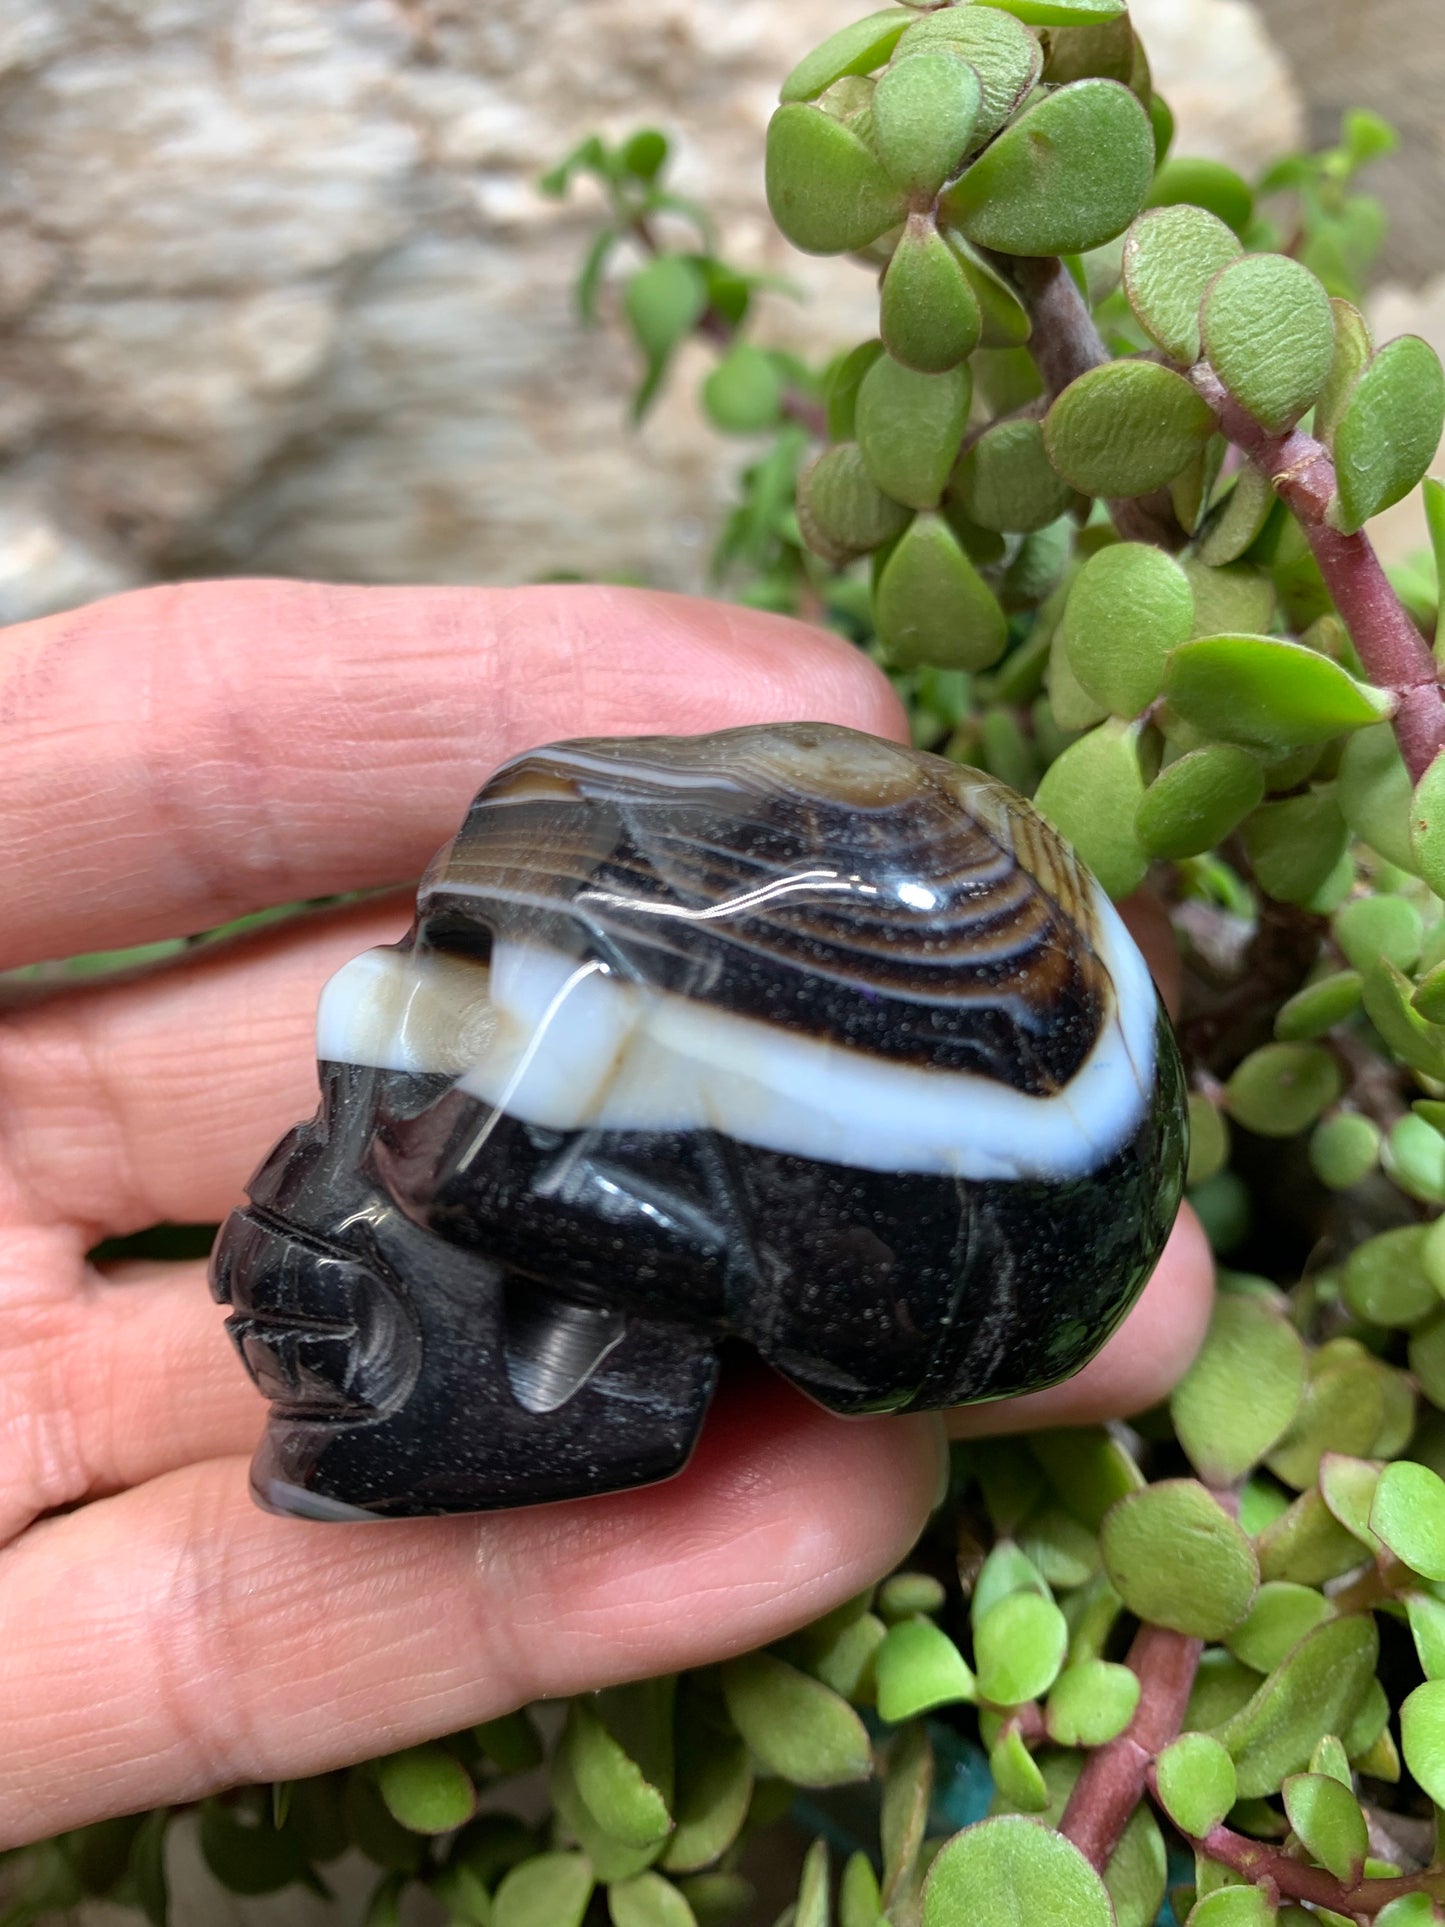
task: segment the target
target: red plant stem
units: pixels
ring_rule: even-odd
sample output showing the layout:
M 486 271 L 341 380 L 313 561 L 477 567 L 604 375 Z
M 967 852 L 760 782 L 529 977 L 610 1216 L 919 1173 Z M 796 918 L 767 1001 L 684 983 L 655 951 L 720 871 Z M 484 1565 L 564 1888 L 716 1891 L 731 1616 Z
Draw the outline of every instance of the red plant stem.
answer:
M 1426 641 L 1397 598 L 1366 534 L 1345 535 L 1330 526 L 1326 516 L 1336 493 L 1336 470 L 1327 448 L 1296 428 L 1279 434 L 1268 431 L 1231 398 L 1207 362 L 1192 370 L 1193 384 L 1218 415 L 1223 432 L 1266 475 L 1299 522 L 1368 676 L 1399 699 L 1393 724 L 1406 767 L 1417 782 L 1445 746 L 1445 712 L 1437 666 Z
M 1348 1886 L 1323 1869 L 1304 1864 L 1279 1847 L 1242 1836 L 1221 1824 L 1194 1845 L 1207 1857 L 1258 1883 L 1272 1883 L 1281 1898 L 1306 1901 L 1348 1916 L 1373 1916 L 1392 1900 L 1423 1891 L 1437 1900 L 1445 1899 L 1445 1867 L 1392 1878 L 1370 1878 Z
M 1177 1736 L 1190 1698 L 1203 1645 L 1201 1640 L 1146 1623 L 1137 1633 L 1125 1661 L 1140 1680 L 1141 1691 L 1136 1713 L 1124 1733 L 1091 1754 L 1077 1780 L 1062 1817 L 1061 1830 L 1100 1873 L 1104 1871 L 1132 1815 L 1145 1795 L 1149 1772 L 1158 1753 Z

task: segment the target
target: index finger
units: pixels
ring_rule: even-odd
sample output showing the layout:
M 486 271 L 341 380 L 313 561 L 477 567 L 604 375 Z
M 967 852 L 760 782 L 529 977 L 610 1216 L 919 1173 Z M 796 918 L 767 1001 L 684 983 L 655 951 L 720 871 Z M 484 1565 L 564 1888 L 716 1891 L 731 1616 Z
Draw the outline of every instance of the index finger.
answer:
M 0 967 L 190 933 L 271 904 L 407 880 L 451 833 L 489 770 L 512 753 L 569 735 L 686 733 L 766 720 L 826 720 L 885 734 L 904 734 L 903 714 L 880 673 L 845 641 L 797 621 L 694 598 L 606 586 L 392 589 L 249 581 L 146 589 L 11 629 L 0 640 L 0 843 L 8 854 L 0 891 Z

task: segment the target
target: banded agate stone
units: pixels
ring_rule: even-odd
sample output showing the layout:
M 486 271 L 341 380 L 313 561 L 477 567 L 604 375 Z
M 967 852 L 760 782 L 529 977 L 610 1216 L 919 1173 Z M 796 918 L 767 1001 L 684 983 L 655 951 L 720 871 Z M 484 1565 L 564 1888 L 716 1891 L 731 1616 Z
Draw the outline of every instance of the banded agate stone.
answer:
M 494 775 L 422 880 L 410 933 L 347 964 L 324 989 L 317 1022 L 322 1102 L 264 1161 L 216 1244 L 212 1281 L 248 1370 L 274 1404 L 253 1477 L 262 1504 L 310 1518 L 396 1516 L 520 1505 L 639 1485 L 679 1471 L 699 1432 L 725 1340 L 740 1341 L 836 1413 L 892 1413 L 1042 1388 L 1080 1368 L 1117 1326 L 1153 1268 L 1177 1209 L 1186 1149 L 1177 1047 L 1142 959 L 1102 890 L 1025 800 L 981 773 L 846 730 L 812 724 L 748 728 L 702 737 L 573 741 L 520 756 Z

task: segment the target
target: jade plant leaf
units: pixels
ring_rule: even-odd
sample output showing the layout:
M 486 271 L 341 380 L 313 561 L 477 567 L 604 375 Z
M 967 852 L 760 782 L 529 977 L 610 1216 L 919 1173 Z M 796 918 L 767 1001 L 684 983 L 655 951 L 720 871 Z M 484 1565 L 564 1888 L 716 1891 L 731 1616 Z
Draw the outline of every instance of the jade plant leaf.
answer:
M 974 1642 L 979 1695 L 991 1704 L 1005 1706 L 1020 1704 L 1045 1694 L 1061 1670 L 1068 1643 L 1068 1629 L 1062 1613 L 1053 1601 L 1030 1591 L 1017 1591 L 1006 1596 L 984 1613 L 975 1626 Z
M 837 1694 L 769 1653 L 754 1653 L 728 1663 L 722 1670 L 722 1684 L 729 1714 L 753 1753 L 766 1769 L 801 1786 L 829 1786 L 868 1778 L 873 1767 L 867 1733 L 856 1712 Z
M 1237 1783 L 1234 1762 L 1224 1745 L 1205 1732 L 1188 1732 L 1167 1746 L 1159 1755 L 1156 1768 L 1159 1797 L 1171 1819 L 1186 1834 L 1199 1839 L 1220 1823 L 1236 1801 Z
M 890 552 L 879 577 L 875 598 L 875 613 L 879 634 L 894 661 L 901 666 L 923 664 L 974 671 L 989 667 L 1003 652 L 1008 635 L 1002 609 L 945 520 L 936 514 L 919 515 Z
M 387 1807 L 395 1819 L 412 1832 L 430 1835 L 452 1832 L 471 1818 L 476 1806 L 476 1790 L 462 1763 L 442 1746 L 429 1743 L 381 1759 L 376 1768 L 378 1788 Z
M 1401 1742 L 1406 1765 L 1427 1796 L 1439 1804 L 1445 1804 L 1445 1681 L 1430 1680 L 1415 1689 L 1406 1699 L 1400 1709 Z
M 1027 420 L 998 421 L 983 432 L 966 451 L 948 488 L 949 501 L 956 501 L 970 521 L 983 528 L 1001 532 L 1033 532 L 1053 524 L 1075 499 L 1073 490 L 1058 475 L 1047 457 L 1041 424 Z
M 789 74 L 779 96 L 784 103 L 810 101 L 843 76 L 873 72 L 888 59 L 905 30 L 913 23 L 917 16 L 902 7 L 881 10 L 840 29 L 802 59 Z
M 1338 792 L 1341 808 L 1352 831 L 1386 860 L 1413 873 L 1417 865 L 1410 838 L 1412 787 L 1392 729 L 1386 722 L 1357 731 L 1347 742 L 1339 765 Z
M 1238 1712 L 1216 1729 L 1215 1735 L 1234 1757 L 1240 1797 L 1262 1797 L 1278 1791 L 1285 1778 L 1306 1768 L 1317 1744 L 1327 1734 L 1344 1732 L 1371 1683 L 1378 1656 L 1378 1635 L 1372 1617 L 1354 1615 L 1330 1619 L 1305 1636 Z
M 1214 432 L 1216 419 L 1208 405 L 1183 376 L 1154 362 L 1117 360 L 1089 371 L 1072 382 L 1051 406 L 1043 424 L 1049 455 L 1059 473 L 1083 493 L 1113 498 L 1131 498 L 1151 492 L 1176 477 Z
M 1076 1847 L 1064 1837 L 1023 1816 L 1000 1816 L 964 1829 L 945 1844 L 934 1861 L 923 1895 L 923 1927 L 1037 1927 L 1115 1927 L 1116 1915 L 1104 1882 Z
M 1042 1814 L 1049 1805 L 1048 1789 L 1039 1766 L 1015 1724 L 1007 1724 L 989 1751 L 989 1769 L 998 1797 L 1012 1810 L 1034 1814 Z
M 1104 548 L 1090 558 L 1071 586 L 1060 633 L 1070 666 L 1081 686 L 1109 711 L 1123 718 L 1137 715 L 1158 695 L 1170 651 L 1189 637 L 1194 615 L 1194 597 L 1183 569 L 1162 551 L 1142 543 L 1121 543 Z
M 1368 324 L 1358 309 L 1348 301 L 1335 297 L 1331 302 L 1335 332 L 1335 345 L 1329 374 L 1315 404 L 1314 433 L 1324 443 L 1331 446 L 1338 425 L 1361 377 L 1374 356 L 1374 343 Z
M 1283 1314 L 1259 1299 L 1232 1293 L 1217 1298 L 1204 1345 L 1172 1396 L 1170 1410 L 1181 1444 L 1201 1477 L 1220 1488 L 1234 1483 L 1270 1450 L 1293 1421 L 1305 1388 L 1306 1362 L 1303 1342 Z
M 1410 810 L 1410 832 L 1413 866 L 1438 895 L 1445 886 L 1445 756 L 1437 756 L 1415 788 Z
M 1316 785 L 1298 795 L 1267 802 L 1247 820 L 1244 830 L 1244 844 L 1257 880 L 1268 893 L 1284 902 L 1311 905 L 1347 855 L 1348 831 L 1339 807 L 1334 785 Z
M 826 372 L 823 397 L 827 421 L 827 432 L 831 443 L 846 443 L 855 439 L 857 394 L 864 376 L 884 351 L 882 341 L 870 339 L 835 359 Z
M 1227 1636 L 1226 1645 L 1233 1656 L 1262 1675 L 1271 1672 L 1308 1633 L 1333 1615 L 1333 1608 L 1318 1590 L 1283 1580 L 1263 1583 L 1247 1618 Z
M 901 535 L 912 518 L 908 508 L 885 494 L 870 477 L 858 443 L 849 441 L 827 450 L 800 480 L 798 502 L 799 524 L 808 546 L 835 564 L 872 551 Z
M 839 254 L 863 248 L 903 217 L 905 202 L 874 153 L 852 128 L 814 106 L 795 102 L 780 106 L 769 125 L 766 156 L 766 188 L 770 211 L 783 234 L 804 253 Z
M 1136 1711 L 1141 1690 L 1138 1677 L 1126 1666 L 1098 1658 L 1086 1658 L 1065 1668 L 1050 1690 L 1044 1716 L 1050 1738 L 1060 1745 L 1075 1747 L 1099 1747 L 1125 1730 Z
M 893 499 L 919 509 L 937 507 L 957 456 L 970 406 L 972 379 L 966 366 L 935 374 L 921 373 L 886 354 L 874 361 L 860 381 L 856 407 L 856 438 L 869 474 L 878 488 Z
M 895 186 L 916 200 L 931 200 L 962 163 L 982 109 L 982 89 L 978 73 L 957 48 L 944 43 L 895 59 L 879 78 L 872 100 L 872 144 Z
M 1369 1518 L 1370 1528 L 1398 1559 L 1429 1580 L 1445 1580 L 1445 1482 L 1428 1467 L 1409 1460 L 1398 1460 L 1384 1467 L 1376 1487 Z
M 943 212 L 973 243 L 1009 253 L 1034 256 L 1079 252 L 1097 247 L 1122 232 L 1144 204 L 1153 170 L 1153 136 L 1148 116 L 1134 95 L 1118 82 L 1091 78 L 1064 87 L 1038 101 L 1015 120 L 943 196 Z
M 1436 353 L 1421 337 L 1406 335 L 1384 345 L 1360 375 L 1334 429 L 1333 440 L 1340 503 L 1330 518 L 1345 533 L 1357 531 L 1366 521 L 1405 498 L 1424 477 L 1436 455 L 1445 425 L 1445 372 Z
M 1424 1225 L 1400 1226 L 1360 1241 L 1347 1257 L 1340 1277 L 1342 1300 L 1357 1317 L 1387 1328 L 1410 1328 L 1440 1308 L 1440 1295 L 1421 1261 L 1426 1232 Z
M 584 1855 L 573 1853 L 545 1853 L 522 1862 L 505 1876 L 494 1898 L 493 1927 L 581 1927 L 594 1886 L 593 1870 Z
M 1105 1568 L 1126 1606 L 1142 1619 L 1198 1638 L 1221 1638 L 1246 1616 L 1257 1589 L 1259 1576 L 1255 1554 L 1246 1535 L 1202 1485 L 1190 1480 L 1165 1480 L 1119 1500 L 1102 1523 L 1102 1545 Z
M 1188 721 L 1220 739 L 1272 752 L 1324 741 L 1344 731 L 1368 726 L 1388 714 L 1393 701 L 1386 693 L 1359 682 L 1337 663 L 1300 644 L 1262 636 L 1222 635 L 1189 640 L 1173 651 L 1164 676 L 1163 692 L 1173 707 Z
M 875 1657 L 878 1713 L 888 1723 L 901 1723 L 940 1705 L 976 1700 L 977 1688 L 973 1673 L 955 1644 L 932 1620 L 920 1615 L 892 1626 Z
M 1039 79 L 1043 54 L 1037 38 L 1009 14 L 971 5 L 954 7 L 917 17 L 897 49 L 899 60 L 942 47 L 960 54 L 980 79 L 982 96 L 972 132 L 972 142 L 981 146 L 1004 126 Z
M 1041 813 L 1071 842 L 1111 896 L 1117 899 L 1130 894 L 1142 881 L 1149 859 L 1134 827 L 1144 788 L 1138 752 L 1138 725 L 1110 719 L 1075 741 L 1049 766 L 1034 799 Z
M 1202 305 L 1202 342 L 1211 365 L 1233 398 L 1266 428 L 1276 432 L 1291 426 L 1314 402 L 1329 374 L 1335 348 L 1335 326 L 1328 293 L 1310 270 L 1285 255 L 1250 255 L 1224 268 L 1210 286 Z
M 1145 1482 L 1141 1471 L 1122 1443 L 1103 1427 L 1086 1428 L 1058 1428 L 1036 1433 L 1027 1441 L 1030 1454 L 1039 1462 L 1065 1506 L 1091 1530 L 1097 1530 L 1114 1501 L 1142 1488 Z
M 1185 368 L 1197 362 L 1201 353 L 1200 310 L 1204 295 L 1216 275 L 1243 252 L 1233 229 L 1200 206 L 1182 205 L 1157 208 L 1142 214 L 1128 230 L 1123 257 L 1123 289 L 1138 322 L 1162 350 Z
M 1243 235 L 1252 222 L 1254 211 L 1254 192 L 1236 170 L 1219 161 L 1203 157 L 1171 156 L 1158 168 L 1149 196 L 1149 207 L 1189 205 L 1211 213 L 1238 235 Z
M 981 329 L 980 307 L 961 261 L 928 217 L 915 215 L 910 218 L 883 278 L 880 300 L 880 326 L 889 355 L 898 363 L 926 374 L 939 374 L 956 367 L 977 345 Z
M 612 1927 L 697 1927 L 696 1916 L 682 1893 L 669 1881 L 655 1871 L 645 1871 L 626 1880 L 613 1883 L 608 1890 L 608 1905 Z
M 1255 1541 L 1263 1580 L 1285 1580 L 1314 1587 L 1354 1569 L 1365 1558 L 1358 1539 L 1335 1519 L 1318 1489 L 1310 1488 L 1258 1532 Z
M 1205 853 L 1222 841 L 1263 799 L 1266 778 L 1257 756 L 1232 744 L 1214 743 L 1187 753 L 1162 771 L 1141 799 L 1134 828 L 1150 856 L 1181 859 Z
M 1271 1043 L 1249 1054 L 1234 1071 L 1226 1085 L 1225 1100 L 1230 1117 L 1249 1130 L 1266 1137 L 1290 1137 L 1310 1127 L 1338 1098 L 1343 1087 L 1343 1073 L 1335 1056 L 1326 1047 L 1315 1044 Z
M 960 234 L 948 228 L 943 236 L 959 259 L 979 307 L 981 319 L 980 345 L 986 349 L 1018 348 L 1029 341 L 1032 331 L 1031 318 L 1015 290 L 991 263 Z
M 758 434 L 776 423 L 783 395 L 783 380 L 774 357 L 745 340 L 734 345 L 711 372 L 703 385 L 703 403 L 712 422 L 726 433 Z

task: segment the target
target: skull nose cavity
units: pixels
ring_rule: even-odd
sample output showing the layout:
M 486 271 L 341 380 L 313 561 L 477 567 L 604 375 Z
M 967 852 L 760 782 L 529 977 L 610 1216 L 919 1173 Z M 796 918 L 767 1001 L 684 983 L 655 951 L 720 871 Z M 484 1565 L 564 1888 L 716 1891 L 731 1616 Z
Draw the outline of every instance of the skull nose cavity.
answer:
M 313 1245 L 284 1228 L 240 1211 L 232 1215 L 217 1246 L 212 1270 L 214 1295 L 234 1308 L 226 1325 L 248 1371 L 261 1393 L 299 1417 L 370 1418 L 395 1407 L 407 1397 L 420 1367 L 419 1345 L 404 1302 L 396 1290 L 364 1263 Z
M 504 1360 L 509 1387 L 519 1406 L 538 1416 L 560 1410 L 593 1375 L 625 1335 L 627 1322 L 624 1312 L 606 1307 L 573 1303 L 527 1280 L 511 1279 L 505 1293 L 506 1322 Z

